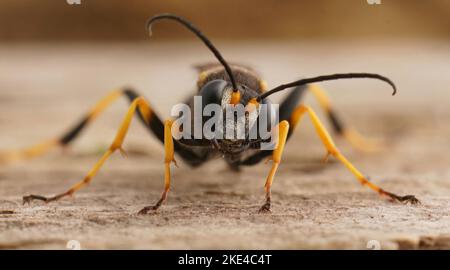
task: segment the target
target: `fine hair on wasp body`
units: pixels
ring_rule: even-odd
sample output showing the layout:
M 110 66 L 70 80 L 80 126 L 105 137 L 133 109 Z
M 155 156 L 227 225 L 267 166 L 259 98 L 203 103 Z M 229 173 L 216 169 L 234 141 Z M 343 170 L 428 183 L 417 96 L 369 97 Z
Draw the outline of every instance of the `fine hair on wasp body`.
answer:
M 179 103 L 172 107 L 171 116 L 175 118 L 171 129 L 174 140 L 203 140 L 213 141 L 217 143 L 214 147 L 221 146 L 217 150 L 224 150 L 223 154 L 242 152 L 252 145 L 258 145 L 261 150 L 273 150 L 276 146 L 276 140 L 278 133 L 278 129 L 271 129 L 278 121 L 278 104 L 261 104 L 257 106 L 251 103 L 245 105 L 241 104 L 229 104 L 232 90 L 233 89 L 229 88 L 225 90 L 220 104 L 212 103 L 203 105 L 202 96 L 194 96 L 192 104 Z M 249 95 L 244 92 L 244 96 Z M 211 84 L 216 83 L 213 80 Z
M 160 198 L 156 203 L 143 208 L 137 213 L 144 214 L 158 210 L 168 197 L 172 181 L 171 164 L 176 163 L 175 156 L 179 157 L 188 165 L 194 167 L 204 164 L 218 154 L 222 156 L 231 169 L 237 170 L 242 167 L 255 165 L 264 160 L 271 159 L 272 163 L 265 182 L 265 203 L 260 207 L 259 212 L 270 212 L 272 203 L 271 188 L 277 171 L 281 164 L 284 148 L 296 128 L 306 115 L 310 120 L 321 142 L 327 151 L 327 155 L 335 158 L 353 175 L 360 184 L 393 201 L 413 204 L 420 203 L 414 195 L 398 195 L 380 187 L 368 179 L 336 146 L 331 136 L 313 109 L 300 101 L 306 93 L 311 93 L 319 102 L 321 108 L 327 116 L 335 135 L 345 139 L 356 148 L 366 151 L 377 147 L 340 119 L 325 92 L 317 83 L 325 81 L 345 79 L 374 79 L 386 83 L 392 87 L 394 96 L 397 90 L 394 83 L 388 78 L 379 74 L 355 72 L 324 75 L 300 79 L 289 83 L 282 84 L 269 90 L 266 83 L 253 68 L 238 64 L 229 64 L 219 51 L 205 35 L 189 21 L 179 16 L 171 14 L 160 14 L 150 18 L 145 27 L 151 34 L 151 28 L 156 21 L 167 20 L 177 22 L 192 32 L 213 54 L 219 63 L 210 63 L 198 66 L 197 92 L 185 102 L 174 107 L 171 113 L 174 119 L 161 120 L 148 101 L 134 89 L 124 88 L 113 91 L 100 101 L 67 132 L 58 137 L 22 150 L 12 151 L 0 155 L 0 159 L 8 162 L 32 158 L 42 155 L 54 147 L 64 147 L 71 143 L 101 112 L 120 97 L 126 97 L 131 104 L 109 148 L 81 180 L 65 191 L 50 197 L 32 194 L 23 197 L 23 202 L 28 203 L 37 200 L 49 203 L 73 194 L 91 182 L 111 155 L 118 151 L 124 153 L 123 145 L 131 123 L 137 114 L 143 125 L 164 145 L 164 188 Z M 286 90 L 290 91 L 280 104 L 272 104 L 269 99 L 271 95 Z

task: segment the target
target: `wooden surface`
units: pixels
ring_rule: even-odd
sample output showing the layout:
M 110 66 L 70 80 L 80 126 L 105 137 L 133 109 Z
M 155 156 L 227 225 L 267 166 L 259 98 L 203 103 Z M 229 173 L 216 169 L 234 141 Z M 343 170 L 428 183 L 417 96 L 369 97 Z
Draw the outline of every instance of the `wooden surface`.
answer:
M 447 43 L 420 43 L 407 40 L 387 43 L 321 44 L 311 43 L 219 44 L 227 59 L 252 65 L 261 72 L 271 86 L 307 76 L 338 72 L 356 71 L 379 72 L 391 78 L 398 84 L 399 94 L 393 98 L 387 86 L 376 81 L 364 80 L 328 83 L 324 84 L 343 118 L 365 134 L 387 141 L 387 151 L 371 154 L 355 151 L 344 140 L 337 140 L 338 145 L 351 161 L 376 183 L 393 192 L 416 195 L 422 202 L 422 206 L 407 206 L 383 200 L 366 188 L 361 187 L 346 169 L 335 161 L 325 165 L 319 163 L 325 151 L 314 133 L 310 121 L 304 121 L 289 142 L 273 187 L 273 214 L 257 215 L 257 209 L 263 202 L 263 185 L 270 165 L 260 164 L 237 173 L 230 172 L 220 159 L 194 170 L 180 162 L 180 169 L 174 169 L 173 189 L 168 202 L 157 215 L 137 216 L 137 210 L 156 201 L 163 187 L 163 147 L 138 124 L 133 124 L 125 146 L 129 153 L 128 160 L 115 155 L 105 166 L 91 185 L 77 193 L 75 197 L 46 205 L 39 203 L 22 206 L 21 196 L 31 193 L 51 195 L 62 191 L 83 177 L 111 141 L 127 107 L 126 101 L 120 101 L 110 109 L 78 139 L 69 152 L 56 150 L 42 158 L 0 167 L 0 248 L 48 248 L 65 249 L 68 240 L 78 240 L 83 248 L 168 249 L 185 248 L 212 248 L 365 249 L 369 240 L 379 241 L 382 248 L 450 248 L 450 130 L 449 126 L 450 114 L 450 51 Z M 176 44 L 148 44 L 87 44 L 50 46 L 45 44 L 0 46 L 0 149 L 23 147 L 59 134 L 75 122 L 92 105 L 112 88 L 130 84 L 140 90 L 163 117 L 169 116 L 171 106 L 192 92 L 195 85 L 195 73 L 190 65 L 215 59 L 198 43 Z M 317 104 L 309 95 L 305 101 L 319 111 Z

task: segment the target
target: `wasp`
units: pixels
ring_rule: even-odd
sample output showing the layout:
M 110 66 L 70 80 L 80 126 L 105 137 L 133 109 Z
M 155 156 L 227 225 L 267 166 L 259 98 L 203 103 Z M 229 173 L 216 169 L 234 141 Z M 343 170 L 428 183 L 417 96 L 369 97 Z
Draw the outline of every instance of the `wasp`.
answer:
M 225 108 L 241 106 L 245 107 L 244 113 L 221 122 L 223 127 L 230 127 L 233 134 L 242 129 L 246 135 L 241 137 L 189 136 L 175 139 L 174 133 L 187 131 L 186 125 L 174 126 L 178 118 L 162 121 L 144 97 L 131 88 L 127 87 L 113 91 L 101 100 L 74 126 L 61 136 L 43 142 L 25 149 L 7 152 L 1 155 L 3 160 L 10 161 L 32 158 L 43 154 L 55 147 L 64 147 L 68 145 L 113 102 L 123 96 L 130 101 L 130 105 L 113 141 L 108 149 L 82 180 L 76 183 L 66 191 L 51 197 L 36 195 L 23 196 L 24 204 L 36 200 L 43 201 L 47 203 L 59 200 L 74 193 L 92 181 L 104 164 L 112 154 L 118 151 L 125 154 L 122 146 L 126 137 L 130 124 L 136 115 L 142 123 L 164 146 L 165 151 L 164 164 L 164 189 L 161 196 L 157 202 L 140 210 L 139 215 L 155 211 L 166 201 L 171 185 L 171 163 L 176 165 L 175 154 L 192 167 L 200 166 L 218 155 L 222 156 L 231 169 L 236 170 L 243 166 L 251 166 L 267 159 L 273 161 L 265 183 L 265 202 L 258 211 L 263 212 L 271 212 L 271 188 L 276 173 L 281 163 L 283 151 L 287 141 L 291 136 L 303 117 L 307 115 L 313 123 L 316 132 L 327 151 L 327 159 L 330 155 L 341 162 L 355 177 L 363 185 L 393 201 L 415 204 L 420 202 L 414 195 L 400 196 L 381 188 L 372 182 L 350 162 L 336 146 L 332 138 L 315 112 L 312 108 L 300 102 L 305 93 L 310 92 L 316 97 L 329 119 L 336 134 L 345 138 L 357 147 L 366 148 L 371 146 L 355 130 L 344 125 L 335 112 L 326 94 L 317 83 L 330 80 L 364 78 L 380 80 L 390 85 L 393 89 L 393 96 L 396 92 L 396 85 L 388 78 L 374 73 L 341 73 L 301 79 L 269 89 L 267 85 L 253 69 L 244 65 L 228 63 L 216 47 L 199 29 L 186 19 L 172 14 L 159 14 L 149 19 L 145 27 L 151 36 L 152 24 L 161 20 L 169 20 L 179 23 L 196 35 L 213 54 L 219 62 L 197 66 L 199 74 L 196 94 L 183 104 L 192 107 L 194 98 L 201 98 L 203 107 L 215 104 L 222 110 L 216 113 L 225 113 Z M 265 149 L 260 146 L 268 142 L 269 138 L 263 138 L 257 129 L 256 136 L 249 137 L 250 131 L 257 125 L 249 120 L 262 118 L 271 119 L 274 113 L 277 121 L 268 126 L 270 132 L 276 131 L 270 139 L 276 141 L 273 148 Z M 269 99 L 270 95 L 289 89 L 291 91 L 279 105 L 277 110 L 258 110 L 264 105 L 273 106 Z M 202 117 L 200 121 L 203 125 L 212 117 Z M 243 122 L 245 126 L 238 127 L 237 122 Z

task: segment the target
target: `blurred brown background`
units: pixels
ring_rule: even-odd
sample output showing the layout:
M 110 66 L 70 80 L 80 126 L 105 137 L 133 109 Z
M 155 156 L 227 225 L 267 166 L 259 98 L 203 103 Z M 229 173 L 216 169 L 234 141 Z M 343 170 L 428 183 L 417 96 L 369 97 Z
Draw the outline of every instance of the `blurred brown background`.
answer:
M 147 98 L 155 111 L 165 120 L 170 116 L 170 108 L 194 92 L 198 75 L 191 65 L 215 60 L 209 51 L 187 30 L 172 22 L 160 22 L 154 29 L 154 36 L 151 40 L 143 27 L 147 19 L 156 13 L 171 12 L 187 17 L 206 33 L 229 61 L 243 63 L 255 68 L 271 87 L 305 77 L 342 72 L 370 72 L 383 74 L 395 81 L 399 91 L 393 98 L 387 85 L 371 80 L 345 80 L 323 83 L 343 121 L 354 127 L 365 136 L 385 141 L 386 150 L 375 153 L 365 153 L 355 150 L 344 140 L 337 138 L 336 143 L 346 156 L 375 183 L 392 192 L 415 195 L 423 202 L 419 207 L 394 204 L 361 187 L 347 170 L 336 162 L 320 163 L 325 152 L 310 121 L 305 119 L 289 141 L 273 188 L 274 206 L 272 215 L 256 215 L 264 199 L 263 186 L 270 166 L 264 163 L 243 170 L 240 174 L 230 171 L 220 159 L 194 170 L 179 160 L 180 168 L 174 168 L 172 187 L 168 202 L 157 215 L 135 216 L 138 210 L 159 198 L 163 185 L 163 165 L 164 147 L 137 121 L 133 123 L 124 146 L 129 154 L 128 160 L 114 154 L 91 184 L 69 199 L 50 204 L 22 205 L 22 196 L 30 194 L 54 195 L 61 192 L 81 179 L 110 144 L 128 107 L 125 100 L 119 101 L 110 108 L 66 151 L 55 150 L 42 157 L 27 161 L 0 165 L 0 248 L 44 248 L 65 249 L 68 240 L 79 240 L 83 249 L 150 249 L 166 248 L 173 249 L 366 249 L 369 240 L 379 240 L 383 249 L 450 249 L 450 89 L 450 0 L 381 0 L 382 5 L 369 5 L 366 0 L 257 1 L 151 0 L 82 0 L 79 6 L 69 6 L 65 0 L 0 0 L 0 151 L 22 148 L 62 134 L 113 88 L 129 85 Z M 321 119 L 327 119 L 312 95 L 306 95 L 304 102 L 316 109 Z M 270 97 L 275 103 L 285 92 Z
M 64 0 L 1 0 L 0 5 L 0 41 L 45 41 L 49 40 L 66 41 L 82 41 L 143 40 L 147 38 L 144 28 L 145 21 L 152 15 L 163 12 L 169 12 L 181 15 L 191 20 L 201 27 L 212 38 L 233 39 L 305 39 L 328 38 L 347 39 L 393 37 L 399 38 L 412 37 L 446 39 L 450 37 L 450 0 L 382 0 L 380 5 L 369 5 L 366 0 L 348 0 L 342 1 L 334 0 L 296 1 L 256 0 L 240 1 L 236 0 L 216 1 L 201 0 L 193 1 L 172 0 L 162 1 L 138 0 L 121 1 L 99 0 L 81 0 L 81 5 L 70 5 Z M 184 29 L 163 22 L 156 30 L 159 39 L 192 38 Z

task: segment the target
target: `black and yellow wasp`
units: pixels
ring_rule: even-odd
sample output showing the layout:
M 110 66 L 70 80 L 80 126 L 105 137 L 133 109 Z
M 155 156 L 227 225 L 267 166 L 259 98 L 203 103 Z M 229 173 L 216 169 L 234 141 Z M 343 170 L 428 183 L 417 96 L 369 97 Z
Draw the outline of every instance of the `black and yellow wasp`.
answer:
M 305 92 L 312 92 L 327 114 L 336 133 L 346 138 L 355 145 L 364 148 L 369 146 L 356 131 L 343 125 L 336 115 L 326 95 L 316 83 L 322 81 L 357 78 L 371 78 L 386 82 L 396 91 L 394 83 L 389 79 L 378 74 L 362 73 L 350 73 L 327 75 L 302 79 L 267 90 L 266 84 L 251 68 L 236 64 L 228 64 L 210 40 L 190 22 L 178 16 L 170 14 L 162 14 L 152 17 L 147 24 L 147 29 L 151 32 L 151 26 L 157 21 L 165 19 L 176 21 L 190 30 L 210 49 L 220 63 L 198 66 L 199 75 L 197 96 L 201 97 L 204 104 L 233 105 L 241 104 L 245 106 L 250 104 L 257 108 L 263 104 L 270 104 L 268 97 L 273 94 L 286 89 L 291 89 L 290 93 L 279 105 L 278 122 L 270 128 L 277 131 L 276 148 L 269 150 L 260 149 L 261 138 L 251 139 L 246 137 L 241 139 L 193 138 L 173 139 L 172 128 L 175 119 L 162 121 L 156 114 L 144 97 L 132 89 L 126 88 L 112 92 L 103 99 L 78 123 L 62 136 L 39 144 L 23 150 L 4 152 L 1 156 L 4 162 L 29 158 L 41 155 L 53 147 L 65 146 L 72 142 L 88 124 L 92 122 L 100 113 L 114 101 L 123 96 L 127 97 L 131 104 L 111 146 L 84 178 L 65 192 L 52 197 L 33 195 L 23 197 L 24 204 L 36 200 L 51 202 L 73 194 L 82 187 L 90 182 L 110 156 L 117 151 L 123 152 L 122 146 L 130 124 L 136 113 L 145 125 L 165 147 L 165 186 L 161 197 L 156 204 L 144 208 L 138 212 L 144 214 L 158 209 L 167 198 L 170 187 L 171 177 L 170 164 L 175 161 L 174 157 L 175 153 L 191 166 L 198 166 L 218 155 L 222 156 L 232 169 L 256 164 L 269 157 L 273 162 L 265 184 L 265 202 L 259 211 L 264 212 L 271 211 L 271 188 L 275 174 L 280 164 L 285 144 L 304 115 L 309 116 L 329 156 L 335 157 L 352 173 L 361 184 L 392 200 L 407 203 L 420 203 L 413 195 L 400 196 L 382 189 L 367 179 L 338 149 L 314 111 L 308 106 L 301 104 L 300 101 Z M 185 103 L 192 105 L 192 99 Z

